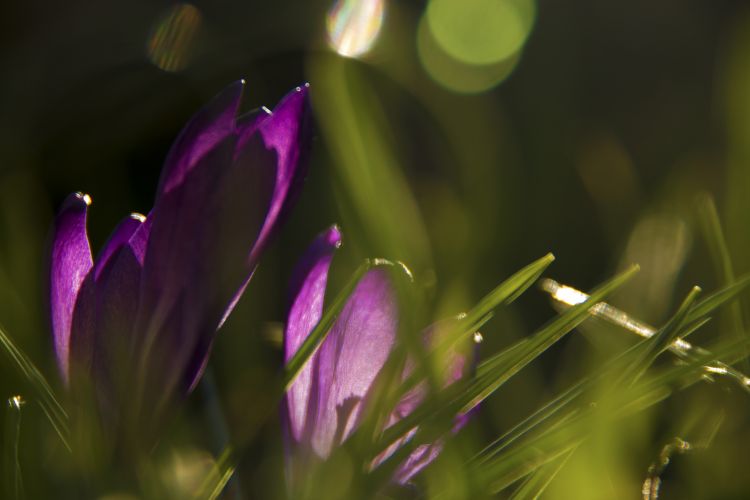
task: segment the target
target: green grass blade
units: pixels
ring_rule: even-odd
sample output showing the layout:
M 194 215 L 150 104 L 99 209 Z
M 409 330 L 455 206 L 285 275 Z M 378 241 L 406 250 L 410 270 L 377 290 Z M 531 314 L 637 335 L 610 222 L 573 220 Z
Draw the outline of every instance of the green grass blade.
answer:
M 549 253 L 523 268 L 504 281 L 479 301 L 471 310 L 467 312 L 465 319 L 465 323 L 476 323 L 484 316 L 502 304 L 509 304 L 513 301 L 535 283 L 541 275 L 555 259 L 553 253 Z
M 25 403 L 21 396 L 15 396 L 7 399 L 7 407 L 5 423 L 4 455 L 4 483 L 5 497 L 11 499 L 20 499 L 24 497 L 23 490 L 23 485 L 19 455 L 19 450 L 22 409 Z
M 477 372 L 478 383 L 475 387 L 475 394 L 465 402 L 460 411 L 465 412 L 470 410 L 552 345 L 577 326 L 589 316 L 589 308 L 598 302 L 627 281 L 639 270 L 638 266 L 633 266 L 627 270 L 594 290 L 587 301 L 571 308 L 562 314 L 527 340 L 522 340 L 523 345 L 514 354 L 499 364 L 493 357 L 479 365 Z M 502 352 L 497 356 L 505 356 Z
M 40 406 L 58 435 L 67 449 L 70 451 L 69 436 L 68 415 L 59 402 L 46 379 L 30 359 L 13 341 L 0 325 L 0 348 L 6 353 L 17 369 L 30 385 L 38 399 Z
M 222 453 L 205 478 L 195 497 L 197 499 L 204 500 L 213 500 L 218 498 L 235 472 L 236 466 L 236 462 L 231 447 L 227 447 Z
M 701 291 L 699 287 L 693 287 L 673 317 L 660 329 L 650 338 L 642 341 L 639 345 L 635 353 L 635 359 L 628 364 L 621 377 L 629 385 L 631 385 L 642 376 L 655 360 L 659 354 L 668 349 L 679 335 L 686 318 L 698 295 Z
M 509 500 L 523 500 L 527 499 L 536 500 L 541 496 L 552 481 L 576 451 L 577 446 L 551 462 L 544 465 L 538 469 L 530 476 L 523 483 L 509 498 Z
M 390 261 L 383 259 L 366 259 L 357 269 L 344 287 L 337 295 L 331 305 L 327 307 L 318 323 L 286 365 L 283 383 L 284 390 L 288 390 L 308 360 L 317 350 L 327 335 L 350 296 L 363 276 L 374 267 L 385 265 L 396 265 Z
M 733 267 L 728 248 L 714 201 L 710 195 L 705 194 L 699 198 L 698 204 L 700 221 L 716 272 L 723 285 L 730 285 L 735 282 Z M 736 335 L 742 335 L 745 330 L 741 304 L 737 301 L 733 301 L 730 305 L 726 323 Z
M 530 362 L 588 317 L 588 309 L 631 278 L 638 269 L 636 265 L 626 271 L 605 283 L 592 292 L 590 300 L 571 308 L 529 338 L 521 341 L 507 350 L 502 352 L 480 365 L 475 378 L 464 382 L 458 382 L 444 390 L 440 397 L 426 401 L 409 415 L 385 431 L 374 447 L 373 457 L 391 443 L 422 422 L 431 419 L 441 419 L 449 424 L 457 413 L 465 413 L 485 399 Z
M 733 283 L 713 293 L 695 304 L 695 305 L 686 318 L 686 323 L 691 323 L 702 319 L 713 312 L 717 308 L 726 303 L 734 299 L 750 285 L 750 274 L 737 279 L 734 283 Z

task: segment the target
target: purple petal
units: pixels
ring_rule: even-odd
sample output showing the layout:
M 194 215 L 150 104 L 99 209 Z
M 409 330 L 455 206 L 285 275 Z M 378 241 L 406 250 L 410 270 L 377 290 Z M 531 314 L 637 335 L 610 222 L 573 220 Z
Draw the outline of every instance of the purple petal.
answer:
M 96 259 L 94 267 L 97 280 L 102 270 L 111 258 L 123 245 L 127 244 L 137 229 L 139 229 L 146 218 L 139 214 L 131 214 L 118 224 L 103 247 Z
M 251 260 L 256 260 L 267 244 L 298 195 L 307 172 L 307 159 L 310 147 L 311 127 L 311 115 L 309 101 L 309 86 L 305 85 L 290 92 L 276 107 L 271 115 L 259 121 L 259 131 L 266 146 L 276 151 L 278 159 L 275 187 L 264 224 L 255 246 Z
M 154 372 L 148 375 L 167 396 L 179 383 L 191 386 L 202 370 L 216 329 L 229 302 L 251 272 L 248 262 L 248 256 L 260 229 L 272 189 L 276 160 L 275 152 L 266 150 L 259 137 L 250 141 L 240 156 L 235 156 L 235 139 L 233 135 L 227 137 L 198 161 L 179 186 L 159 198 L 149 218 L 152 225 L 145 256 L 137 332 L 146 335 L 142 340 L 143 355 L 148 356 L 147 368 Z
M 334 226 L 319 235 L 311 245 L 293 273 L 291 289 L 292 300 L 284 335 L 284 362 L 288 362 L 296 352 L 322 316 L 328 272 L 334 252 L 341 244 L 341 235 L 338 227 Z M 288 391 L 286 399 L 289 429 L 292 439 L 300 442 L 307 417 L 313 373 L 313 362 L 308 362 L 302 369 L 294 383 Z
M 53 231 L 50 276 L 50 301 L 52 328 L 58 364 L 65 382 L 69 381 L 69 353 L 71 329 L 74 309 L 81 285 L 93 265 L 91 251 L 86 231 L 87 209 L 90 203 L 90 198 L 80 193 L 75 193 L 66 199 L 56 218 Z
M 168 154 L 161 176 L 157 197 L 162 195 L 171 190 L 182 182 L 187 174 L 199 160 L 230 134 L 235 131 L 235 120 L 245 84 L 244 80 L 240 80 L 227 87 L 193 117 L 183 129 Z
M 308 421 L 311 431 L 311 444 L 314 451 L 323 458 L 328 456 L 333 446 L 343 442 L 358 425 L 365 399 L 379 373 L 390 355 L 396 336 L 398 319 L 397 305 L 393 288 L 385 271 L 380 268 L 368 272 L 358 284 L 326 339 L 315 356 L 317 389 L 311 391 L 311 408 L 317 406 L 317 414 L 313 416 L 308 408 Z
M 402 485 L 410 482 L 412 478 L 430 464 L 440 453 L 444 445 L 440 440 L 435 443 L 419 445 L 410 455 L 398 468 L 394 475 L 394 481 Z
M 442 448 L 442 442 L 439 440 L 434 443 L 428 444 L 419 444 L 405 461 L 398 467 L 393 479 L 400 484 L 405 484 L 438 456 Z M 459 349 L 467 346 L 458 346 L 448 350 L 437 364 L 447 367 L 441 374 L 444 388 L 451 385 L 466 375 L 468 356 L 473 358 L 474 351 L 468 354 Z M 390 416 L 385 427 L 390 427 L 410 414 L 423 402 L 428 390 L 427 382 L 422 382 L 408 392 L 403 396 Z M 377 456 L 372 465 L 376 467 L 386 460 L 402 446 L 413 438 L 417 428 L 411 430 L 394 442 L 385 450 Z M 443 321 L 430 327 L 424 334 L 424 344 L 427 349 L 431 349 L 440 344 Z M 468 414 L 456 415 L 452 430 L 453 434 L 457 432 L 468 422 Z M 402 380 L 406 380 L 413 372 L 415 368 L 415 361 L 409 357 L 405 365 L 402 376 Z
M 116 366 L 113 353 L 121 353 L 120 358 L 130 354 L 132 346 L 131 332 L 138 301 L 143 249 L 149 226 L 143 215 L 131 214 L 118 225 L 103 248 L 94 265 L 93 272 L 89 273 L 79 292 L 74 312 L 70 341 L 70 358 L 85 376 L 90 376 L 93 367 L 94 373 L 93 382 L 100 394 L 99 402 L 107 402 L 113 398 L 111 374 L 122 372 L 116 367 L 122 367 L 121 358 Z M 109 404 L 103 405 L 110 408 Z
M 132 247 L 125 243 L 109 260 L 97 277 L 96 288 L 94 338 L 90 340 L 92 355 L 91 367 L 100 411 L 107 413 L 105 420 L 111 422 L 116 421 L 125 392 L 125 385 L 131 383 L 129 374 L 133 374 L 132 357 L 132 336 L 133 320 L 137 312 L 142 267 Z M 72 342 L 77 342 L 78 338 L 74 336 Z

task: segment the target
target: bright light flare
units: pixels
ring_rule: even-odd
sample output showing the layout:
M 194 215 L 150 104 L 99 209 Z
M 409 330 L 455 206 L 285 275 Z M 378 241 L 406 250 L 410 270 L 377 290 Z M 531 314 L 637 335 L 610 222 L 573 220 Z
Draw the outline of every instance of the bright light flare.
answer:
M 343 57 L 356 58 L 362 56 L 370 50 L 380 34 L 385 12 L 385 5 L 384 0 L 338 0 L 329 11 L 326 22 L 329 46 Z

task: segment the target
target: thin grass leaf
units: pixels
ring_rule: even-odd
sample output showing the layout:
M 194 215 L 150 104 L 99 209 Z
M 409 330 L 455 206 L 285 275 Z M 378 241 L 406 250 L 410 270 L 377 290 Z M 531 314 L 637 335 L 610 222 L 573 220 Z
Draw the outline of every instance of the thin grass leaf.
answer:
M 547 431 L 533 436 L 517 446 L 492 460 L 481 463 L 477 468 L 476 473 L 491 485 L 490 491 L 496 493 L 504 489 L 523 477 L 581 443 L 587 438 L 595 419 L 607 418 L 616 426 L 616 421 L 653 406 L 672 394 L 676 383 L 682 381 L 681 389 L 700 381 L 704 364 L 736 354 L 750 345 L 748 340 L 739 341 L 735 340 L 720 345 L 712 349 L 712 355 L 696 356 L 695 360 L 671 368 L 656 376 L 645 378 L 637 384 L 613 395 L 618 398 L 619 404 L 599 405 L 571 419 L 563 425 L 550 425 Z M 600 408 L 612 408 L 612 413 L 602 414 Z M 685 377 L 691 378 L 685 382 Z
M 447 426 L 457 414 L 466 413 L 485 399 L 504 383 L 553 344 L 574 328 L 588 316 L 588 309 L 631 278 L 638 270 L 638 265 L 631 268 L 602 285 L 592 292 L 590 300 L 573 307 L 531 336 L 510 347 L 511 353 L 504 351 L 480 365 L 475 378 L 464 382 L 458 382 L 447 388 L 437 397 L 427 400 L 409 415 L 384 431 L 382 435 L 373 448 L 372 456 L 375 456 L 408 431 L 426 421 L 442 420 Z M 419 442 L 418 436 L 425 433 L 423 426 L 413 440 Z M 497 362 L 500 357 L 503 362 Z M 423 441 L 429 442 L 430 438 Z
M 472 461 L 481 464 L 491 459 L 522 436 L 528 433 L 549 419 L 576 399 L 582 394 L 586 385 L 583 381 L 581 381 L 550 401 L 546 403 L 484 448 L 473 457 Z
M 635 265 L 598 287 L 592 292 L 588 300 L 571 308 L 526 340 L 522 340 L 523 345 L 518 348 L 514 354 L 508 357 L 500 364 L 493 357 L 479 365 L 477 372 L 477 383 L 473 391 L 467 391 L 467 395 L 472 392 L 476 393 L 465 402 L 460 412 L 466 412 L 478 404 L 514 375 L 588 317 L 589 308 L 600 301 L 609 294 L 629 280 L 640 268 Z M 507 356 L 501 352 L 498 356 Z
M 286 365 L 283 383 L 284 391 L 289 389 L 309 358 L 315 353 L 324 340 L 362 277 L 371 269 L 378 266 L 397 266 L 393 262 L 383 259 L 366 259 L 357 269 L 344 287 L 337 295 L 332 303 L 327 307 L 318 323 Z
M 551 462 L 546 464 L 538 469 L 529 477 L 525 480 L 522 484 L 509 498 L 509 500 L 523 500 L 527 499 L 536 500 L 541 496 L 552 481 L 576 451 L 576 447 Z
M 744 275 L 731 284 L 713 293 L 695 304 L 695 305 L 686 318 L 686 323 L 691 323 L 702 319 L 708 315 L 714 310 L 724 304 L 734 299 L 750 285 L 750 275 Z
M 730 255 L 713 198 L 708 194 L 704 194 L 698 199 L 699 217 L 704 234 L 715 269 L 723 285 L 730 285 L 735 282 L 733 267 Z M 745 331 L 742 310 L 739 301 L 734 301 L 730 304 L 727 316 L 727 324 L 736 335 L 740 335 Z M 746 371 L 749 367 L 745 362 L 743 367 Z
M 229 446 L 224 450 L 207 475 L 194 498 L 202 500 L 214 500 L 221 494 L 234 473 L 236 468 L 236 461 L 231 447 Z
M 22 409 L 25 403 L 22 397 L 17 395 L 12 397 L 7 400 L 7 406 L 5 426 L 4 453 L 5 458 L 4 463 L 5 478 L 4 482 L 5 498 L 14 499 L 18 500 L 24 497 L 24 492 L 19 455 L 19 450 Z
M 0 345 L 18 370 L 30 385 L 37 397 L 41 408 L 65 446 L 70 452 L 68 417 L 67 413 L 59 402 L 46 379 L 30 359 L 11 339 L 0 325 Z
M 467 312 L 464 319 L 465 323 L 469 324 L 478 322 L 481 318 L 495 309 L 502 304 L 510 304 L 538 280 L 541 275 L 555 259 L 553 253 L 549 253 L 528 265 L 523 268 L 504 281 L 479 301 L 471 310 Z
M 664 326 L 655 333 L 652 337 L 641 342 L 635 352 L 635 359 L 627 365 L 620 379 L 630 385 L 634 384 L 645 372 L 662 352 L 670 348 L 678 337 L 687 315 L 701 290 L 698 286 L 693 287 L 677 311 Z

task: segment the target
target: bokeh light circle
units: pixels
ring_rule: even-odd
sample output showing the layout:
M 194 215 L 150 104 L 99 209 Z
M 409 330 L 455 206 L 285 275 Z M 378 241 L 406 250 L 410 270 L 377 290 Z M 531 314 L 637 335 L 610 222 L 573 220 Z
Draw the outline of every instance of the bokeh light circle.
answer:
M 381 29 L 385 12 L 385 0 L 337 0 L 328 13 L 326 23 L 329 46 L 342 56 L 353 58 L 360 57 L 369 51 L 377 39 Z
M 457 60 L 467 64 L 480 65 L 494 64 L 507 59 L 519 51 L 525 42 L 532 26 L 535 9 L 534 0 L 430 0 L 425 15 L 430 31 L 435 40 L 445 52 Z
M 455 59 L 450 54 L 446 53 L 432 35 L 425 16 L 422 16 L 417 32 L 417 50 L 420 61 L 424 69 L 434 81 L 443 87 L 454 92 L 471 94 L 484 92 L 496 86 L 507 78 L 514 70 L 520 58 L 520 52 L 513 53 L 508 57 L 494 64 L 482 65 L 471 65 Z

